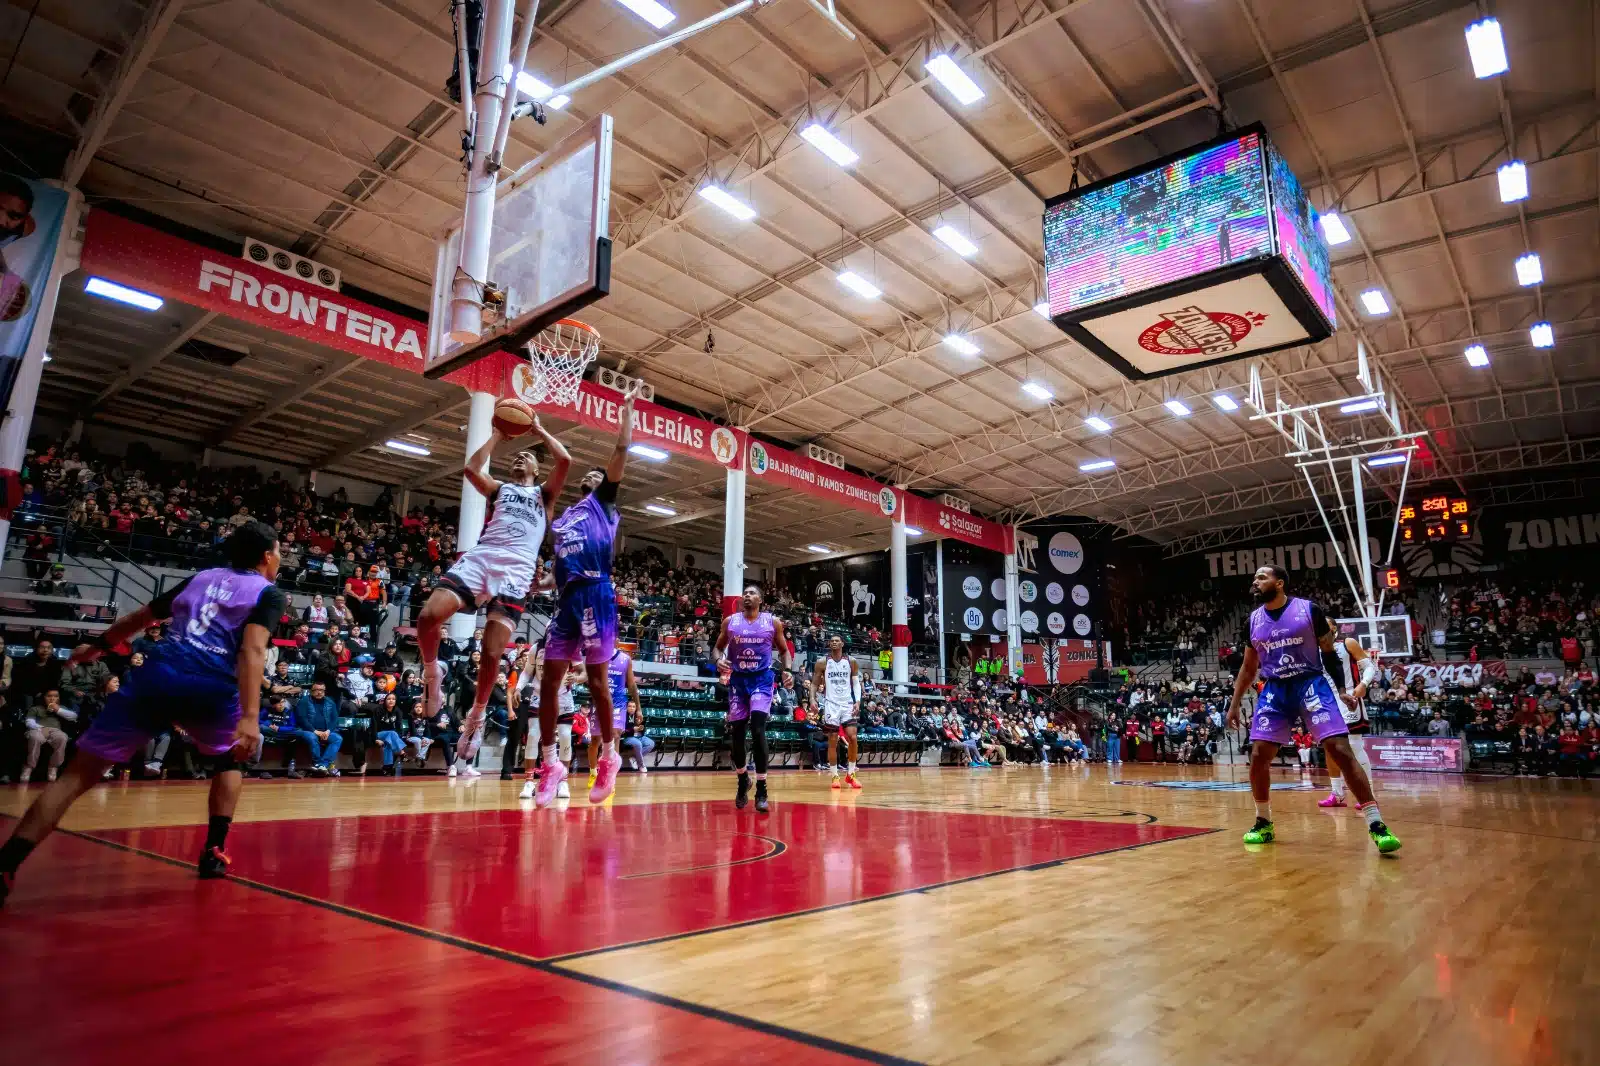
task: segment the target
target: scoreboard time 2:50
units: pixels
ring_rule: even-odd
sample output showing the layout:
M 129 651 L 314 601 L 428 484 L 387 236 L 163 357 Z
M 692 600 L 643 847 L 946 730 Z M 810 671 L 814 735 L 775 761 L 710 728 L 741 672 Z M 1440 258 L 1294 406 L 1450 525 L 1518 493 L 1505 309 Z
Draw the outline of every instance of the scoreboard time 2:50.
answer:
M 1464 497 L 1447 494 L 1425 494 L 1417 506 L 1403 505 L 1400 514 L 1400 535 L 1402 543 L 1437 543 L 1467 540 L 1472 536 L 1473 514 L 1469 501 Z

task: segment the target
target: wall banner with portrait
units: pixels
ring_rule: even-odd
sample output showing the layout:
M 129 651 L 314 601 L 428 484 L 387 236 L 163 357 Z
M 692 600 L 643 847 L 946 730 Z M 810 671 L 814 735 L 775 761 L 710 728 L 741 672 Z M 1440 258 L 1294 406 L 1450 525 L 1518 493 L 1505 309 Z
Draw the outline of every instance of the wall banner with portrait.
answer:
M 13 386 L 48 287 L 55 252 L 70 200 L 65 190 L 0 171 L 0 409 L 8 409 Z

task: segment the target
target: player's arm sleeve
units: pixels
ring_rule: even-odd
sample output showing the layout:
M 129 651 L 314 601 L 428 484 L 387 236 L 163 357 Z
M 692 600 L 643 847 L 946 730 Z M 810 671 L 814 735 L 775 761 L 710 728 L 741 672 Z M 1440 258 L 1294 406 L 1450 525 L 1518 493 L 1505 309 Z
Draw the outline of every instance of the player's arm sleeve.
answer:
M 287 597 L 284 591 L 276 586 L 269 586 L 262 591 L 255 607 L 247 618 L 245 623 L 260 625 L 267 629 L 269 636 L 276 632 L 287 607 Z
M 1332 631 L 1332 627 L 1326 614 L 1320 605 L 1313 603 L 1310 609 L 1313 628 L 1315 636 L 1320 640 L 1324 637 L 1330 635 Z
M 147 607 L 154 619 L 158 621 L 165 621 L 172 617 L 174 600 L 187 589 L 193 579 L 192 575 L 148 603 Z

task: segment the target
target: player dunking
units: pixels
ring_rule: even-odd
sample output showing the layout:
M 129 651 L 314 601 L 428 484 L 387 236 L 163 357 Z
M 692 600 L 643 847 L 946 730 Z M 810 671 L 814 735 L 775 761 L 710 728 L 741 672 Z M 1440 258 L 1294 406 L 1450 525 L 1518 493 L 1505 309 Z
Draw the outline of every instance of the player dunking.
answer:
M 755 802 L 757 812 L 766 813 L 769 808 L 766 781 L 769 763 L 766 731 L 777 680 L 772 665 L 774 648 L 778 650 L 780 662 L 785 670 L 793 668 L 782 621 L 762 610 L 762 596 L 759 588 L 751 584 L 744 589 L 741 612 L 724 618 L 712 655 L 728 686 L 729 709 L 727 718 L 732 758 L 738 778 L 735 806 L 742 809 L 748 803 L 750 788 L 746 751 L 747 729 L 753 740 L 756 775 Z
M 570 456 L 562 444 L 534 417 L 531 428 L 549 447 L 552 458 L 551 476 L 543 487 L 538 482 L 538 460 L 531 450 L 520 450 L 511 458 L 509 482 L 499 482 L 488 473 L 490 456 L 502 434 L 493 429 L 488 440 L 468 457 L 463 472 L 467 481 L 493 504 L 493 510 L 476 545 L 462 554 L 427 600 L 417 620 L 417 637 L 422 660 L 427 712 L 430 718 L 438 714 L 443 701 L 443 670 L 437 659 L 443 626 L 455 613 L 487 607 L 481 658 L 472 707 L 461 728 L 456 761 L 467 778 L 481 776 L 470 763 L 474 743 L 483 725 L 487 703 L 494 688 L 503 653 L 521 615 L 538 570 L 538 552 L 545 536 L 546 508 L 559 497 L 570 469 Z
M 1348 637 L 1336 641 L 1333 650 L 1338 667 L 1334 670 L 1334 661 L 1326 661 L 1337 685 L 1347 697 L 1343 717 L 1350 734 L 1366 733 L 1369 727 L 1366 705 L 1366 697 L 1371 685 L 1377 682 L 1380 674 L 1379 667 L 1355 638 Z M 1336 763 L 1329 762 L 1331 792 L 1318 805 L 1325 808 L 1345 807 L 1346 783 Z M 1370 782 L 1371 765 L 1363 744 L 1353 739 L 1351 745 L 1354 756 L 1360 762 Z
M 556 742 L 557 693 L 571 664 L 585 663 L 588 691 L 603 743 L 594 784 L 589 793 L 590 803 L 601 803 L 612 793 L 620 766 L 607 668 L 615 648 L 617 632 L 616 599 L 611 579 L 614 545 L 621 517 L 615 502 L 631 444 L 633 408 L 638 386 L 636 382 L 625 394 L 614 451 L 606 467 L 589 470 L 580 482 L 580 498 L 553 523 L 557 601 L 548 634 L 539 700 L 542 771 L 535 794 L 536 807 L 545 808 L 554 801 L 569 772 L 558 759 Z
M 1271 764 L 1280 745 L 1290 742 L 1292 721 L 1299 717 L 1323 748 L 1331 765 L 1336 763 L 1362 809 L 1373 842 L 1383 854 L 1398 850 L 1401 844 L 1382 821 L 1364 769 L 1354 758 L 1340 706 L 1324 670 L 1323 651 L 1332 654 L 1334 645 L 1333 628 L 1319 606 L 1303 598 L 1286 597 L 1286 572 L 1277 566 L 1263 566 L 1255 572 L 1251 592 L 1260 605 L 1250 616 L 1250 640 L 1229 706 L 1228 726 L 1238 728 L 1243 696 L 1258 672 L 1264 677 L 1251 726 L 1250 782 L 1257 815 L 1253 828 L 1244 834 L 1245 844 L 1266 844 L 1276 839 L 1270 808 Z
M 96 639 L 75 649 L 72 662 L 90 662 L 152 624 L 171 618 L 171 639 L 159 641 L 140 669 L 110 699 L 78 744 L 78 752 L 61 777 L 48 785 L 0 849 L 0 905 L 6 898 L 19 865 L 55 827 L 72 804 L 101 780 L 107 768 L 143 750 L 148 741 L 174 725 L 181 726 L 204 755 L 210 756 L 215 774 L 210 787 L 208 832 L 197 867 L 200 878 L 224 878 L 229 860 L 222 851 L 242 786 L 242 769 L 260 747 L 259 706 L 267 644 L 285 612 L 286 595 L 274 585 L 280 562 L 277 534 L 271 526 L 252 520 L 233 532 L 224 544 L 230 566 L 202 571 L 113 624 Z
M 841 789 L 839 767 L 836 761 L 839 733 L 843 732 L 846 738 L 848 765 L 843 783 L 858 791 L 862 787 L 857 779 L 858 725 L 861 688 L 857 664 L 846 656 L 842 637 L 835 635 L 829 639 L 828 655 L 815 664 L 812 688 L 812 711 L 817 712 L 820 703 L 821 722 L 827 737 L 827 756 L 832 789 Z

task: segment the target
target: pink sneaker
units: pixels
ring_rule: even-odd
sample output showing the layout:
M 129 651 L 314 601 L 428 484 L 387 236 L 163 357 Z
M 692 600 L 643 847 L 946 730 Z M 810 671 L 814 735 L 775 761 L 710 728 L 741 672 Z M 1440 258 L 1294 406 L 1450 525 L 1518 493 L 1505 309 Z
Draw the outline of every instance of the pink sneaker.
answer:
M 609 797 L 614 790 L 617 775 L 622 765 L 622 759 L 617 752 L 606 752 L 598 759 L 597 772 L 594 784 L 589 793 L 590 804 L 599 804 Z
M 534 796 L 536 808 L 546 808 L 556 799 L 559 788 L 567 779 L 568 771 L 564 764 L 557 762 L 545 762 Z
M 1319 807 L 1326 808 L 1347 807 L 1347 804 L 1343 797 L 1336 794 L 1331 793 L 1327 796 L 1317 803 Z

